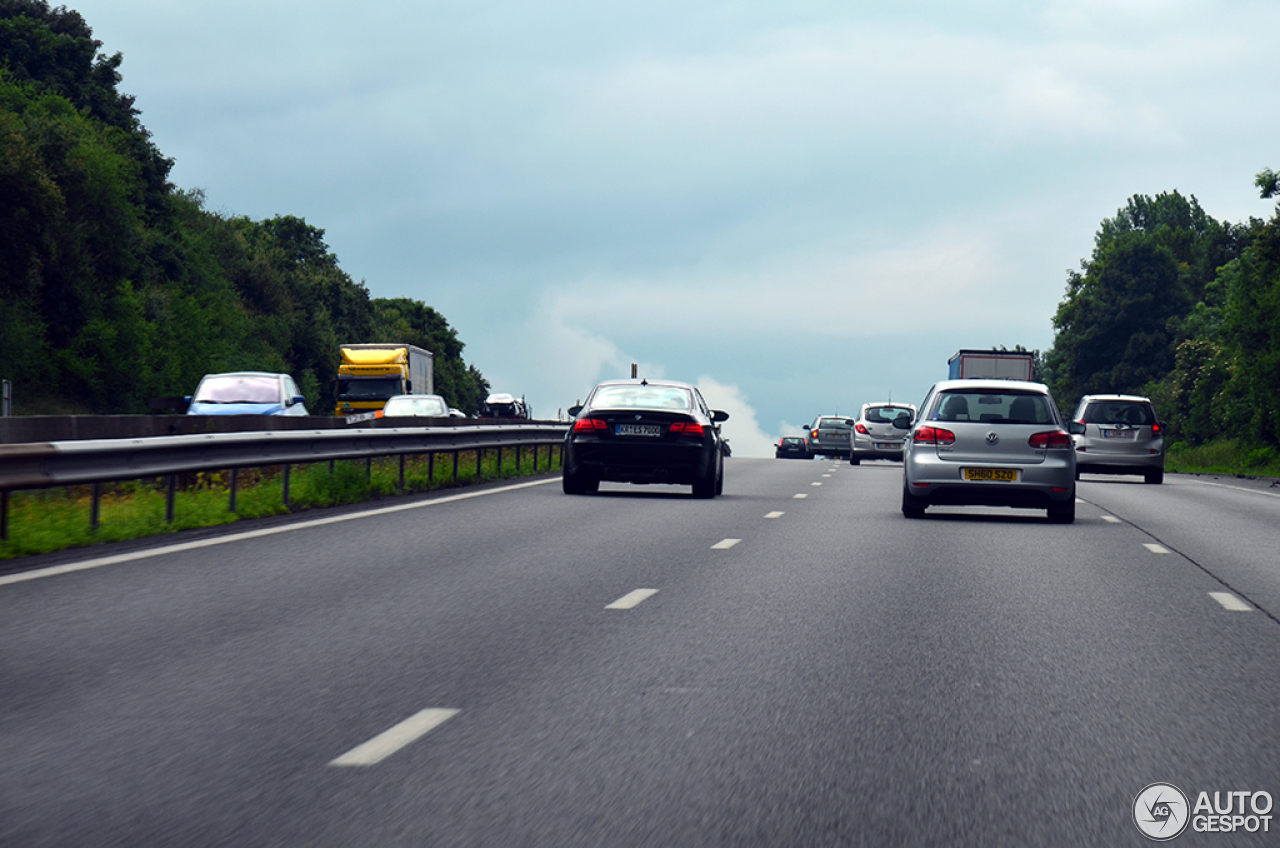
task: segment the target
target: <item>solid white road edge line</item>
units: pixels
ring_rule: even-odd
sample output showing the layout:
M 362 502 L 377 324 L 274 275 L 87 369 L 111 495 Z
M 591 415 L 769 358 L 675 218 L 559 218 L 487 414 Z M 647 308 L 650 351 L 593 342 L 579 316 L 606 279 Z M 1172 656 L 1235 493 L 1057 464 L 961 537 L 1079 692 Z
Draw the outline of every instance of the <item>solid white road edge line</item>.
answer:
M 1228 592 L 1210 592 L 1209 595 L 1220 604 L 1225 609 L 1231 611 L 1253 611 L 1253 607 L 1246 603 L 1235 595 Z
M 384 507 L 325 518 L 308 520 L 286 525 L 243 532 L 230 535 L 98 558 L 0 577 L 0 586 L 13 584 L 138 560 L 256 538 L 363 518 L 428 507 L 558 482 L 559 477 L 474 492 L 463 493 L 442 498 Z
M 1144 543 L 1143 546 L 1152 553 L 1157 554 L 1171 554 L 1170 550 L 1159 544 L 1151 543 Z
M 716 550 L 726 550 L 731 548 L 738 544 L 742 539 L 726 538 L 711 546 L 711 549 Z
M 457 709 L 425 709 L 330 762 L 329 766 L 369 766 L 377 763 L 418 739 L 458 713 Z
M 637 589 L 621 597 L 605 607 L 607 609 L 630 609 L 635 607 L 657 593 L 658 589 Z

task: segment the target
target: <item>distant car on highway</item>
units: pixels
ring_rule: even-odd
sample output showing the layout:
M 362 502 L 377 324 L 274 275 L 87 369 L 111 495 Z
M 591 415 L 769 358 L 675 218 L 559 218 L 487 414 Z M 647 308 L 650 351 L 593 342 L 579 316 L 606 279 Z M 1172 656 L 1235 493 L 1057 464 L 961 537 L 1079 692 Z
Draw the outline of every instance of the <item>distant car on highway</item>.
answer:
M 925 397 L 915 424 L 896 418 L 894 426 L 908 433 L 903 460 L 902 513 L 909 518 L 923 518 L 926 508 L 938 505 L 979 505 L 1046 509 L 1050 522 L 1071 524 L 1075 519 L 1076 455 L 1070 435 L 1083 431 L 1083 425 L 1063 420 L 1046 385 L 1008 380 L 959 380 L 936 383 Z
M 301 390 L 289 374 L 262 372 L 228 372 L 204 375 L 190 399 L 187 414 L 195 415 L 220 415 L 243 414 L 305 416 L 309 414 Z
M 483 418 L 496 418 L 527 419 L 531 417 L 529 407 L 523 398 L 517 398 L 513 395 L 508 393 L 494 393 L 489 395 L 481 406 L 478 417 Z
M 1126 474 L 1141 474 L 1147 484 L 1161 484 L 1164 476 L 1165 448 L 1162 425 L 1150 400 L 1140 396 L 1112 394 L 1084 396 L 1071 417 L 1084 426 L 1084 433 L 1073 436 L 1077 457 L 1077 473 Z
M 814 458 L 808 452 L 804 437 L 798 436 L 785 436 L 780 438 L 775 450 L 775 458 L 787 458 L 810 459 Z
M 718 424 L 728 419 L 727 412 L 709 409 L 697 388 L 681 381 L 633 380 L 604 381 L 592 389 L 585 403 L 567 410 L 574 417 L 564 445 L 563 490 L 566 494 L 596 493 L 601 481 L 691 485 L 694 497 L 713 498 L 723 491 L 725 452 Z
M 806 440 L 808 452 L 815 456 L 826 456 L 848 458 L 851 450 L 851 434 L 854 423 L 851 418 L 836 416 L 818 416 L 807 429 L 809 433 Z
M 853 427 L 850 460 L 851 465 L 859 465 L 862 460 L 880 459 L 901 460 L 906 431 L 895 428 L 894 422 L 901 417 L 913 422 L 917 409 L 910 404 L 870 403 L 863 405 Z
M 416 394 L 395 395 L 387 400 L 383 408 L 376 411 L 375 416 L 379 418 L 422 417 L 449 418 L 450 414 L 449 408 L 444 398 L 438 395 Z

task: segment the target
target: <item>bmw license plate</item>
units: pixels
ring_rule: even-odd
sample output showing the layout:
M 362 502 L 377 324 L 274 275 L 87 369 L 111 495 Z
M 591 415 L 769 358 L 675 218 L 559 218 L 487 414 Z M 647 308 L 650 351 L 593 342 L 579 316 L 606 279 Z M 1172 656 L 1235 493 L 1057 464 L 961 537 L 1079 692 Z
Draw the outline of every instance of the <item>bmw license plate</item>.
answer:
M 1019 471 L 1015 469 L 973 468 L 963 468 L 963 479 L 978 481 L 1016 482 L 1018 479 Z
M 617 424 L 615 431 L 616 435 L 627 436 L 661 437 L 662 433 L 662 429 L 660 425 L 638 424 Z
M 1134 439 L 1136 436 L 1136 430 L 1102 429 L 1102 435 L 1104 439 Z

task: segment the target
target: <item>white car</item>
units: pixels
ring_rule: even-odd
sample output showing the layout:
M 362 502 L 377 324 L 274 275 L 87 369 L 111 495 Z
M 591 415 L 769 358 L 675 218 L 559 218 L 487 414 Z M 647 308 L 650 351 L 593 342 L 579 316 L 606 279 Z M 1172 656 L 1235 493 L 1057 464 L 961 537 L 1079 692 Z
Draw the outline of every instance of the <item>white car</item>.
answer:
M 902 460 L 905 431 L 894 426 L 895 420 L 904 419 L 909 423 L 915 422 L 916 408 L 912 405 L 887 402 L 863 404 L 854 425 L 851 445 L 850 464 L 858 466 L 863 459 L 877 459 Z

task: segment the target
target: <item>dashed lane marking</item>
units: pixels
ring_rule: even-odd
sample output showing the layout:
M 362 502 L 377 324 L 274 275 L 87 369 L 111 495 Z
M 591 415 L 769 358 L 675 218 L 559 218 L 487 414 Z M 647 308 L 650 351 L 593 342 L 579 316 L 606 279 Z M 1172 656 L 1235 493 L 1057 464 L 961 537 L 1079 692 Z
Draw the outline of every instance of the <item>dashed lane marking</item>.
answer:
M 808 497 L 808 495 L 804 493 L 800 493 L 793 496 L 793 499 L 804 499 Z
M 605 607 L 607 609 L 630 609 L 635 607 L 657 593 L 658 589 L 637 589 L 621 597 Z
M 742 539 L 726 538 L 711 546 L 711 549 L 716 550 L 726 550 L 731 548 L 738 544 Z
M 766 514 L 763 518 L 770 519 L 774 519 L 782 517 L 786 513 L 782 511 L 773 511 Z
M 811 486 L 818 487 L 822 486 L 823 484 L 822 482 L 816 481 L 811 483 Z
M 1171 554 L 1170 550 L 1159 544 L 1151 543 L 1144 543 L 1144 547 L 1152 553 L 1157 554 Z
M 1114 516 L 1108 515 L 1103 515 L 1102 519 L 1104 522 L 1117 524 L 1122 523 L 1121 519 Z
M 358 767 L 374 765 L 415 741 L 457 714 L 459 709 L 425 709 L 330 762 L 329 765 L 343 767 L 353 766 Z
M 1253 611 L 1253 607 L 1243 601 L 1234 594 L 1227 592 L 1210 592 L 1209 595 L 1215 600 L 1225 609 L 1229 611 Z

